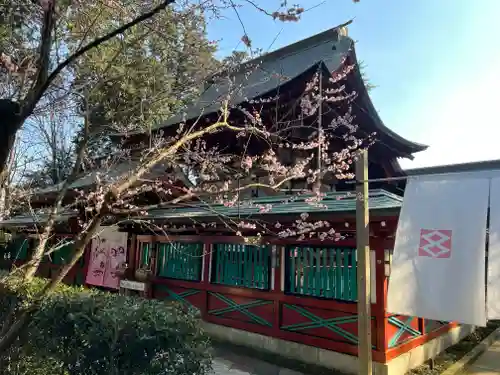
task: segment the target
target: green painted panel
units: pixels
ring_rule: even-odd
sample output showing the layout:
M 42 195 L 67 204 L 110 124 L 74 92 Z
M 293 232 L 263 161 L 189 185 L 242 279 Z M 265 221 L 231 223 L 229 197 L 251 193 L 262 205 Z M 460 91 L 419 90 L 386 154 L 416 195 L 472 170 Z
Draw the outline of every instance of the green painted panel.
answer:
M 289 273 L 290 279 L 290 292 L 294 294 L 296 290 L 295 285 L 296 287 L 297 273 L 295 272 L 291 272 Z M 291 269 L 296 270 L 295 259 L 296 261 L 296 259 L 294 255 L 296 248 L 292 248 L 287 250 L 288 256 L 291 261 Z
M 318 296 L 322 295 L 323 289 L 321 284 L 322 268 L 320 255 L 321 257 L 321 249 L 317 249 L 319 250 L 314 252 L 314 261 L 315 263 L 314 268 L 315 272 L 315 277 L 314 281 L 315 281 L 314 289 L 315 295 L 319 295 Z
M 41 263 L 50 263 L 52 260 L 52 254 L 45 254 L 42 259 Z M 32 247 L 33 251 L 38 247 L 39 241 L 38 239 L 34 239 L 32 242 Z M 50 250 L 51 245 L 47 243 L 45 246 L 44 252 Z
M 253 252 L 249 251 L 244 251 L 245 266 L 244 285 L 244 286 L 248 286 L 251 285 L 252 281 L 252 256 Z
M 349 300 L 350 300 L 351 297 L 350 297 L 352 285 L 350 285 L 349 270 L 349 254 L 350 250 L 348 249 L 344 249 L 343 252 L 343 261 L 344 261 L 342 277 L 344 287 L 342 288 L 343 292 L 342 295 L 342 299 Z
M 286 292 L 293 294 L 309 295 L 315 297 L 331 298 L 348 301 L 356 301 L 357 294 L 356 271 L 357 264 L 354 249 L 324 248 L 303 246 L 303 247 L 292 246 L 287 248 L 286 254 L 287 280 Z
M 17 236 L 13 238 L 13 240 L 5 246 L 4 254 L 11 260 L 26 260 L 28 255 L 29 238 L 24 236 Z
M 259 249 L 254 247 L 253 246 L 253 251 L 255 251 L 257 260 L 256 263 L 256 267 L 255 267 L 257 287 L 262 288 L 264 287 L 264 273 L 266 272 L 264 264 L 265 263 L 264 258 L 266 256 L 265 251 L 266 253 L 266 248 L 262 248 L 259 252 Z
M 57 265 L 61 265 L 69 263 L 70 258 L 73 254 L 73 244 L 69 244 L 62 247 L 58 249 L 51 254 L 52 258 L 52 262 Z
M 297 282 L 298 284 L 297 293 L 303 294 L 304 292 L 303 286 L 304 282 L 304 277 L 303 256 L 302 258 L 303 249 L 301 248 L 296 248 L 297 257 L 297 266 L 296 270 L 293 274 L 297 274 Z
M 329 251 L 329 272 L 328 276 L 329 278 L 328 282 L 330 289 L 328 294 L 328 298 L 334 298 L 335 296 L 335 277 L 334 256 L 334 249 L 328 249 Z
M 141 248 L 141 265 L 144 266 L 148 266 L 150 262 L 150 253 L 152 245 L 151 243 L 145 242 L 143 242 Z
M 342 278 L 341 273 L 341 253 L 340 249 L 336 249 L 334 250 L 335 258 L 335 298 L 337 299 L 341 299 Z
M 78 286 L 80 286 L 84 285 L 85 278 L 84 277 L 83 271 L 80 271 L 80 270 L 76 272 L 74 284 Z
M 351 249 L 349 253 L 351 260 L 351 266 L 349 270 L 349 274 L 350 294 L 350 300 L 356 301 L 357 299 L 357 254 L 355 249 Z
M 321 273 L 321 287 L 323 292 L 323 296 L 327 298 L 329 290 L 328 279 L 328 270 L 327 253 L 327 249 L 321 249 L 322 260 Z
M 157 276 L 169 278 L 196 281 L 201 281 L 201 266 L 203 258 L 203 243 L 186 243 L 174 242 L 172 243 L 158 243 L 158 260 L 157 264 L 158 268 Z
M 230 270 L 229 259 L 228 246 L 226 245 L 221 245 L 220 253 L 222 261 L 223 261 L 223 270 L 224 270 L 222 275 L 218 275 L 222 278 L 220 282 L 225 284 L 228 283 L 230 284 Z
M 269 288 L 270 271 L 269 267 L 270 259 L 270 252 L 268 246 L 257 246 L 238 244 L 222 244 L 215 244 L 213 273 L 212 278 L 213 282 L 226 285 L 235 286 L 242 286 L 250 288 L 265 289 Z
M 315 295 L 314 288 L 314 271 L 313 267 L 314 257 L 314 253 L 311 248 L 307 248 L 307 263 L 308 279 L 307 277 L 308 283 L 307 285 L 308 289 L 308 294 L 313 295 Z

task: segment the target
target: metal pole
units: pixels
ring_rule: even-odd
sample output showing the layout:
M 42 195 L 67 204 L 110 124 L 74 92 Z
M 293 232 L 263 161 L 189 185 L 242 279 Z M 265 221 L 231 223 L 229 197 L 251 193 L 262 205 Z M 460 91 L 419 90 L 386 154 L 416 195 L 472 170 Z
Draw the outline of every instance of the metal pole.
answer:
M 357 253 L 358 262 L 357 267 L 358 299 L 357 307 L 358 319 L 358 349 L 359 371 L 359 375 L 372 375 L 371 312 L 370 258 L 369 239 L 369 218 L 368 195 L 368 154 L 367 150 L 363 150 L 356 162 L 356 180 L 358 181 L 356 189 L 357 196 L 356 205 L 356 231 Z

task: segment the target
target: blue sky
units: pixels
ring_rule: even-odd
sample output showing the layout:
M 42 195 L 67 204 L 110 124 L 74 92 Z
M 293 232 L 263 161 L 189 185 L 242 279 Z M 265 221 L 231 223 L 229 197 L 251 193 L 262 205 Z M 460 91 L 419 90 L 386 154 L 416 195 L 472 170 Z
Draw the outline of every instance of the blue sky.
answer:
M 405 168 L 493 159 L 500 159 L 500 50 L 500 0 L 361 0 L 358 4 L 348 0 L 328 0 L 323 3 L 316 0 L 304 0 L 299 4 L 306 9 L 321 4 L 306 12 L 299 23 L 282 23 L 271 19 L 247 5 L 239 12 L 254 47 L 272 50 L 318 33 L 353 18 L 354 22 L 349 28 L 349 35 L 357 41 L 356 50 L 358 58 L 367 64 L 366 72 L 373 84 L 379 86 L 371 92 L 372 99 L 386 125 L 408 139 L 429 145 L 429 149 L 416 155 L 414 161 L 401 161 Z M 220 54 L 228 54 L 237 46 L 243 30 L 233 11 L 225 13 L 225 19 L 211 22 L 208 33 L 212 39 L 221 39 Z M 279 4 L 274 0 L 261 0 L 258 4 Z

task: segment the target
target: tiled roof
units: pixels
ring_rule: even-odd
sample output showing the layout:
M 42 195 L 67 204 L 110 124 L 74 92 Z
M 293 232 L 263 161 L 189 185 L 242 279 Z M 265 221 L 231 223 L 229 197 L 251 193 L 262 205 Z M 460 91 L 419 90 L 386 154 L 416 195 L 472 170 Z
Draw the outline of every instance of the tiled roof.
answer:
M 42 225 L 46 223 L 49 215 L 44 213 L 38 213 L 40 214 L 26 215 L 18 215 L 6 220 L 0 221 L 0 227 L 28 226 L 33 224 Z M 57 216 L 55 222 L 63 222 L 67 221 L 72 217 L 76 215 L 75 213 L 65 212 Z
M 352 40 L 348 37 L 339 35 L 337 26 L 326 31 L 282 48 L 242 64 L 237 69 L 236 73 L 232 74 L 230 79 L 223 76 L 204 90 L 195 103 L 185 109 L 184 113 L 172 117 L 156 127 L 161 128 L 179 123 L 183 121 L 198 117 L 202 114 L 209 114 L 220 110 L 221 102 L 229 97 L 231 106 L 262 96 L 289 82 L 320 63 L 324 63 L 328 70 L 332 72 L 340 67 L 342 60 L 352 47 Z
M 307 202 L 305 197 L 288 202 L 289 196 L 280 196 L 256 198 L 249 204 L 247 200 L 238 207 L 227 207 L 223 205 L 203 205 L 182 208 L 176 207 L 152 210 L 149 213 L 148 218 L 154 219 L 206 218 L 219 216 L 224 217 L 246 217 L 262 215 L 280 215 L 289 214 L 312 213 L 355 212 L 356 208 L 356 195 L 352 192 L 348 197 L 345 192 L 330 193 L 320 202 L 323 207 L 313 205 Z M 392 210 L 397 210 L 401 207 L 402 201 L 402 197 L 396 195 L 383 190 L 374 190 L 369 192 L 369 208 L 371 211 Z M 272 205 L 272 209 L 266 212 L 259 212 L 260 208 L 266 205 Z M 144 216 L 140 219 L 144 220 Z
M 285 215 L 307 213 L 354 213 L 356 209 L 356 197 L 355 193 L 338 192 L 334 193 L 328 193 L 319 206 L 306 202 L 307 196 L 291 200 L 291 196 L 275 196 L 256 198 L 252 200 L 250 204 L 247 200 L 238 207 L 227 207 L 223 205 L 201 205 L 189 207 L 177 207 L 150 210 L 147 218 L 153 220 L 195 218 L 200 219 L 214 217 L 249 217 L 263 215 Z M 369 192 L 369 209 L 373 212 L 388 210 L 396 211 L 400 209 L 402 202 L 402 197 L 377 188 Z M 36 224 L 44 224 L 48 219 L 48 214 L 37 214 L 35 215 L 19 215 L 0 222 L 0 227 L 26 226 Z M 56 222 L 68 221 L 76 213 L 66 212 L 58 216 Z M 273 208 L 266 212 L 259 212 L 260 207 L 269 205 Z M 141 215 L 140 220 L 147 219 Z

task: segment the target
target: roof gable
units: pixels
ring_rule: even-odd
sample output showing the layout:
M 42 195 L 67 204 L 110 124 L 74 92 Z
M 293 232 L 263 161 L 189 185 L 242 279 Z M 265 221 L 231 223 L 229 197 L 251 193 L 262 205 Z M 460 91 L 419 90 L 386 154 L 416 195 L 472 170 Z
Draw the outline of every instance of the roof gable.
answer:
M 229 76 L 219 75 L 209 87 L 205 89 L 196 101 L 181 113 L 160 124 L 155 128 L 162 128 L 220 110 L 220 103 L 228 97 L 231 107 L 249 100 L 262 96 L 291 81 L 318 64 L 323 62 L 330 72 L 337 70 L 352 47 L 353 41 L 349 37 L 339 35 L 337 27 L 319 34 L 242 64 L 236 71 Z

